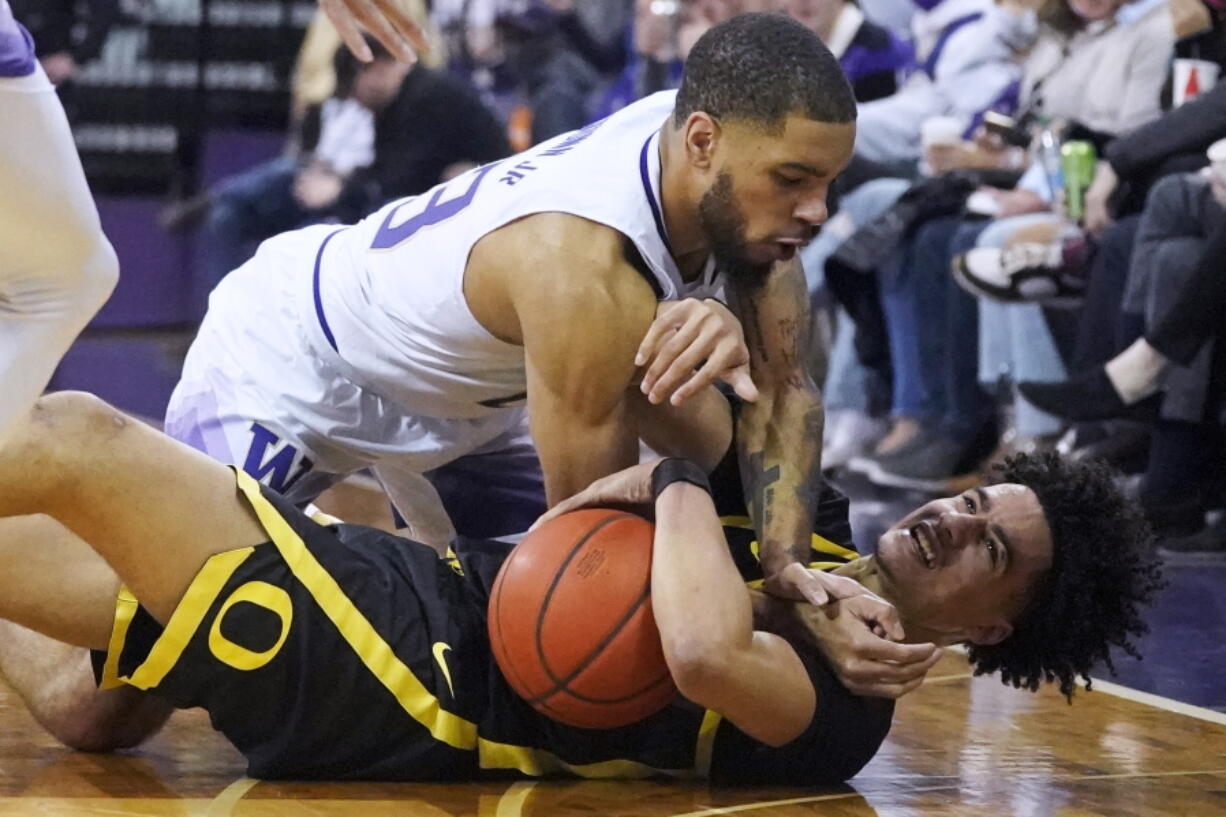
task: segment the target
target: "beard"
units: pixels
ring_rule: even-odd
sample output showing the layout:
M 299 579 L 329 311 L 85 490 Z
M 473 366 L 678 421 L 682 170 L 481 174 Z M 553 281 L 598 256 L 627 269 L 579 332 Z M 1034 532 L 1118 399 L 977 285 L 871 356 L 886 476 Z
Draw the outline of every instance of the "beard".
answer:
M 734 199 L 732 176 L 725 172 L 721 172 L 699 201 L 698 210 L 701 226 L 712 248 L 717 270 L 742 287 L 754 288 L 765 282 L 772 265 L 754 262 L 748 257 L 745 233 L 746 219 Z

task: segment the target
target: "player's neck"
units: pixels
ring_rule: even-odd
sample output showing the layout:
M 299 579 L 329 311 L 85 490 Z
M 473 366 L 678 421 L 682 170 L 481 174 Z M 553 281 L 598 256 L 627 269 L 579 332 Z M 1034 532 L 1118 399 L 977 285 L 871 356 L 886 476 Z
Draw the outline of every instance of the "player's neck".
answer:
M 871 592 L 889 601 L 883 589 L 883 584 L 874 556 L 863 556 L 855 560 L 839 567 L 831 572 L 843 576 L 854 579 Z
M 838 575 L 853 578 L 871 592 L 896 605 L 896 600 L 890 597 L 888 590 L 885 586 L 875 560 L 874 556 L 864 556 L 832 571 Z M 960 640 L 951 638 L 946 634 L 938 633 L 915 622 L 903 618 L 900 622 L 906 634 L 904 643 L 936 643 L 944 645 Z
M 673 128 L 670 119 L 662 127 L 659 141 L 660 147 L 661 175 L 660 186 L 664 223 L 675 262 L 684 280 L 690 281 L 701 277 L 711 251 L 698 212 L 698 200 L 696 192 L 691 189 L 691 179 L 687 170 L 680 132 Z

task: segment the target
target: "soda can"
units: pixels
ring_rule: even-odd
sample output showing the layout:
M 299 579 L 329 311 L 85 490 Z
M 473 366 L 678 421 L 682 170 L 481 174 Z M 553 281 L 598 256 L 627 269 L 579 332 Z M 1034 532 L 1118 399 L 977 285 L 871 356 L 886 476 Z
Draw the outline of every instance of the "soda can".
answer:
M 1096 150 L 1091 142 L 1079 140 L 1064 142 L 1060 149 L 1060 162 L 1063 179 L 1067 214 L 1072 221 L 1080 222 L 1084 216 L 1085 194 L 1095 175 L 1097 161 Z

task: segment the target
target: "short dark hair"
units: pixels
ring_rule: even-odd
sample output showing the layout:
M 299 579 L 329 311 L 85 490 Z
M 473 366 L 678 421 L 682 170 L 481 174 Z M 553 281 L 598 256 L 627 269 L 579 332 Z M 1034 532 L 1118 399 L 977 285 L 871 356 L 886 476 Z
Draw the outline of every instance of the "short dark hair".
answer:
M 1089 670 L 1100 661 L 1115 674 L 1109 648 L 1117 647 L 1135 658 L 1141 658 L 1133 640 L 1149 631 L 1140 613 L 1165 585 L 1158 562 L 1153 555 L 1153 535 L 1142 514 L 1117 485 L 1113 471 L 1099 462 L 1072 462 L 1052 453 L 1013 456 L 997 467 L 997 482 L 1022 484 L 1035 492 L 1046 516 L 1053 542 L 1052 566 L 1010 636 L 996 645 L 970 645 L 968 655 L 977 675 L 1000 670 L 1003 683 L 1035 691 L 1042 681 L 1058 682 L 1060 690 L 1070 702 L 1079 676 L 1090 686 Z
M 714 26 L 699 39 L 688 56 L 674 114 L 675 125 L 680 127 L 694 111 L 702 111 L 718 118 L 750 120 L 772 130 L 780 130 L 787 116 L 798 112 L 817 122 L 849 123 L 856 119 L 855 98 L 837 60 L 812 30 L 784 15 L 771 13 L 744 13 Z
M 333 59 L 333 65 L 336 76 L 336 88 L 335 95 L 342 98 L 348 97 L 352 92 L 353 84 L 358 74 L 367 64 L 357 59 L 350 51 L 347 46 L 341 43 Z M 370 49 L 374 61 L 387 61 L 397 59 L 384 45 L 368 33 L 363 33 L 362 38 Z

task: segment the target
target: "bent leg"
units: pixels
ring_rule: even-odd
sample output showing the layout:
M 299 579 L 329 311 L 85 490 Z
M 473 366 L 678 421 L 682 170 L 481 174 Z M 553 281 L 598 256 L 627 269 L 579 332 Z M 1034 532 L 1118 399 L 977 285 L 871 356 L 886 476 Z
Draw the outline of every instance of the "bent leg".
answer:
M 82 751 L 110 751 L 134 747 L 158 731 L 173 711 L 169 704 L 152 695 L 127 687 L 102 691 L 96 687 L 88 650 L 66 644 L 8 621 L 0 621 L 0 671 L 24 702 L 34 718 L 54 737 L 69 747 Z
M 211 555 L 264 542 L 268 538 L 236 490 L 234 476 L 226 466 L 132 419 L 89 394 L 63 393 L 43 398 L 0 456 L 0 516 L 50 515 L 90 544 L 156 619 L 164 625 L 199 569 Z
M 101 751 L 133 747 L 160 728 L 172 709 L 167 703 L 130 688 L 102 691 L 97 688 L 87 647 L 107 647 L 119 581 L 108 565 L 80 538 L 48 516 L 25 516 L 0 519 L 0 585 L 0 671 L 25 703 L 33 716 L 49 733 L 68 746 L 85 751 Z

